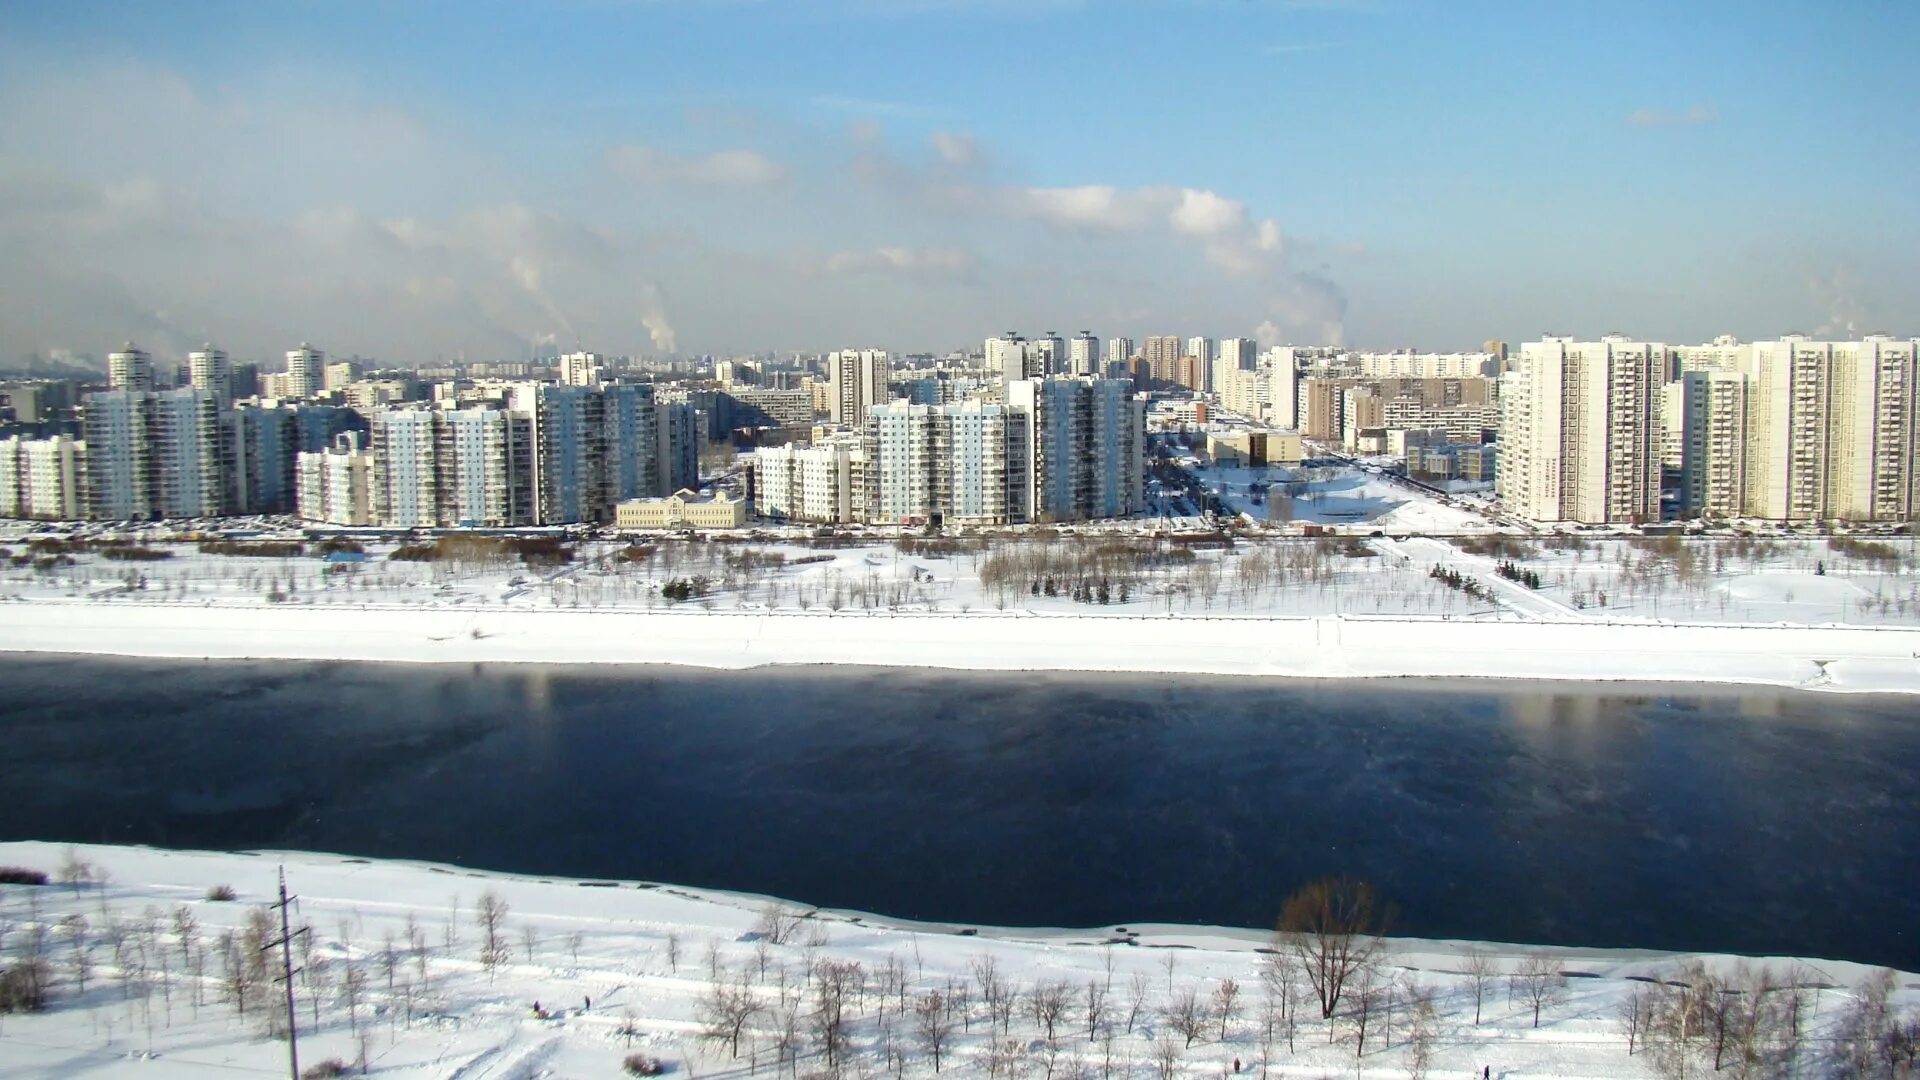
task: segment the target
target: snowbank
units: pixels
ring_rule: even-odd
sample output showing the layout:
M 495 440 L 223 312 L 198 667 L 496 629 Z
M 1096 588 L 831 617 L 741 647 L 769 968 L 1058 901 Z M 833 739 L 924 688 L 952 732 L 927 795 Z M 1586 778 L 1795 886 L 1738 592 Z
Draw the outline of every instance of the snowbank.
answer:
M 644 663 L 734 669 L 774 664 L 856 664 L 977 670 L 1131 671 L 1293 677 L 1472 677 L 1744 683 L 1828 690 L 1920 693 L 1920 628 L 1576 621 L 1483 621 L 1357 616 L 1274 618 L 1012 612 L 933 613 L 535 610 L 404 606 L 226 606 L 39 601 L 7 607 L 0 625 L 0 650 L 186 658 L 455 662 Z
M 1174 1076 L 1227 1076 L 1236 1061 L 1254 1073 L 1293 1080 L 1334 1075 L 1407 1076 L 1410 1021 L 1376 1013 L 1367 1043 L 1355 1044 L 1349 1020 L 1326 1024 L 1304 1005 L 1298 1040 L 1263 1038 L 1260 931 L 1145 925 L 1072 931 L 918 925 L 842 912 L 808 912 L 786 945 L 761 940 L 763 899 L 665 886 L 485 874 L 453 867 L 277 852 L 212 853 L 84 846 L 75 852 L 106 878 L 81 888 L 0 886 L 0 900 L 18 928 L 50 926 L 53 994 L 47 1013 L 7 1017 L 0 1033 L 0 1071 L 11 1077 L 134 1076 L 157 1080 L 225 1075 L 285 1075 L 285 1043 L 260 1037 L 266 992 L 243 1014 L 229 1004 L 218 958 L 225 935 L 275 895 L 280 864 L 296 897 L 292 920 L 306 929 L 295 993 L 303 1064 L 364 1054 L 379 1076 L 428 1079 L 615 1076 L 631 1051 L 662 1059 L 676 1076 L 814 1075 L 823 1062 L 809 1032 L 783 1064 L 781 1015 L 811 1006 L 808 973 L 819 960 L 860 964 L 861 990 L 845 1027 L 846 1076 L 1006 1076 L 1144 1074 L 1169 1046 L 1179 1047 Z M 1650 977 L 1677 975 L 1687 957 L 1641 951 L 1552 949 L 1569 977 L 1535 1024 L 1527 1003 L 1501 991 L 1530 949 L 1480 946 L 1498 975 L 1479 1008 L 1465 968 L 1469 942 L 1394 940 L 1382 952 L 1382 975 L 1431 990 L 1436 1011 L 1430 1076 L 1527 1078 L 1624 1078 L 1650 1075 L 1644 1055 L 1630 1056 L 1617 1020 L 1621 1003 Z M 1021 996 L 1054 979 L 1073 990 L 1076 1007 L 1056 1043 L 1020 1008 L 995 1040 L 986 1005 L 975 997 L 936 1074 L 907 1007 L 928 991 L 964 985 L 988 965 Z M 1811 1020 L 1802 1058 L 1815 1065 L 1868 970 L 1852 963 L 1773 961 L 1768 966 L 1800 983 Z M 703 1038 L 702 1003 L 718 984 L 744 987 L 756 1003 L 737 1057 L 715 1040 Z M 1183 1047 L 1170 1018 L 1180 994 L 1211 1002 L 1228 978 L 1242 989 L 1237 1011 Z M 483 891 L 506 903 L 505 954 L 485 966 L 475 908 Z M 0 842 L 0 862 L 54 871 L 66 857 L 59 844 Z M 1086 986 L 1106 987 L 1098 1023 L 1085 1019 Z M 93 964 L 83 989 L 74 976 L 83 945 Z M 236 903 L 204 899 L 213 884 L 232 886 Z M 1721 973 L 1738 970 L 1732 957 L 1698 958 Z M 1896 1017 L 1913 1005 L 1905 986 L 1893 992 Z M 992 1063 L 1011 1051 L 1018 1069 Z

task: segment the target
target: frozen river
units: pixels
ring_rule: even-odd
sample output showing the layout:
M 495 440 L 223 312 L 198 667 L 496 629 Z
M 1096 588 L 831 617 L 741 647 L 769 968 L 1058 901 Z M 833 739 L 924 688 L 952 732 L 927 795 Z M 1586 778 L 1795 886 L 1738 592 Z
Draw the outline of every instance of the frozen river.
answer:
M 1403 912 L 1395 931 L 1414 936 L 1839 957 L 1919 969 L 1920 715 L 1911 698 L 1702 687 L 1037 674 L 971 674 L 855 668 L 717 672 L 659 668 L 159 661 L 9 655 L 0 659 L 0 836 L 214 848 L 299 848 L 557 875 L 636 878 L 769 893 L 809 903 L 960 923 L 1091 926 L 1136 920 L 1267 926 L 1286 892 L 1309 877 L 1340 871 L 1374 880 Z

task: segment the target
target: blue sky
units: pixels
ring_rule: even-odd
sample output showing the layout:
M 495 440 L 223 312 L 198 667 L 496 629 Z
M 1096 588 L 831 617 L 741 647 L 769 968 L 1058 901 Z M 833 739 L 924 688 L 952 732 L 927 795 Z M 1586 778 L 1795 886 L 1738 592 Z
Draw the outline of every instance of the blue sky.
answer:
M 542 339 L 610 351 L 812 349 L 858 344 L 943 351 L 1006 327 L 1450 348 L 1553 331 L 1686 340 L 1804 330 L 1919 332 L 1915 166 L 1920 163 L 1920 99 L 1898 49 L 1920 37 L 1920 4 L 1444 3 L 1437 0 L 797 1 L 584 0 L 560 4 L 0 4 L 0 355 L 60 349 L 97 353 L 133 337 L 165 354 L 211 337 L 246 355 L 304 340 L 397 361 L 515 355 Z

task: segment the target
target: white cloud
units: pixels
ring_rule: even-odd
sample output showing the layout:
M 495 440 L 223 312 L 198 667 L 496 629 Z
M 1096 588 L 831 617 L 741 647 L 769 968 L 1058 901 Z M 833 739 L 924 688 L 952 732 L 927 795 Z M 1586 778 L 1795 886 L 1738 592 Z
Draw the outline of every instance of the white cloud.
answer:
M 1157 210 L 1172 200 L 1172 189 L 1153 188 L 1123 189 L 1108 185 L 1083 185 L 1067 187 L 1013 187 L 1002 189 L 999 203 L 1015 216 L 1035 218 L 1053 226 L 1107 230 L 1135 230 L 1149 222 Z
M 730 149 L 703 156 L 685 156 L 644 144 L 623 144 L 607 150 L 607 164 L 617 175 L 638 184 L 752 189 L 778 186 L 786 182 L 789 174 L 786 166 L 750 149 Z
M 930 137 L 939 156 L 944 163 L 959 168 L 971 168 L 981 164 L 981 154 L 976 140 L 969 134 L 944 131 L 937 131 Z
M 829 256 L 823 263 L 823 268 L 832 273 L 886 271 L 945 274 L 965 272 L 973 267 L 974 259 L 968 251 L 952 248 L 917 248 L 885 246 L 871 249 L 839 251 Z

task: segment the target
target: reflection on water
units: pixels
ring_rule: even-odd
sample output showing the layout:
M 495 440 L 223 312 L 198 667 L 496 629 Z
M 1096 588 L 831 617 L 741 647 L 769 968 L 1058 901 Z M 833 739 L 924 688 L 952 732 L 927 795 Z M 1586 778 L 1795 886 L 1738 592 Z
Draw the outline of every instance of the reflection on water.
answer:
M 1920 767 L 1920 722 L 1910 699 L 1671 687 L 1430 681 L 1318 682 L 1058 674 L 955 674 L 852 668 L 713 673 L 681 669 L 188 662 L 0 658 L 0 788 L 10 796 L 0 835 L 209 847 L 294 847 L 587 877 L 632 877 L 749 890 L 909 917 L 1001 924 L 1089 925 L 1150 920 L 1265 925 L 1289 888 L 1323 872 L 1351 872 L 1377 881 L 1404 911 L 1403 933 L 1525 941 L 1827 955 L 1920 967 L 1911 871 L 1920 861 L 1920 818 L 1910 794 Z

